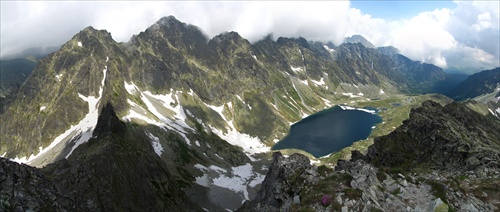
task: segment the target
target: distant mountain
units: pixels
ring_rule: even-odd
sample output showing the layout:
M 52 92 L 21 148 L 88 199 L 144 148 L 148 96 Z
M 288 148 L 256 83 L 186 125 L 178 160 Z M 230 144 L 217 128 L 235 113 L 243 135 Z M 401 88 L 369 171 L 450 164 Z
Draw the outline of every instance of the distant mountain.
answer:
M 36 65 L 36 62 L 26 59 L 13 59 L 15 60 L 0 61 L 0 113 L 4 111 L 6 105 L 13 99 L 15 94 L 34 69 Z
M 28 58 L 37 60 L 42 58 L 53 52 L 57 51 L 60 47 L 61 46 L 55 46 L 51 47 L 35 47 L 26 49 L 18 53 L 10 55 L 4 56 L 2 57 L 2 61 L 8 60 L 21 59 L 26 59 Z
M 360 43 L 366 47 L 369 48 L 376 48 L 372 43 L 367 40 L 367 39 L 360 35 L 353 35 L 353 36 L 345 38 L 343 42 L 344 43 Z
M 494 69 L 481 71 L 470 76 L 464 81 L 455 88 L 448 93 L 449 96 L 458 101 L 475 98 L 476 97 L 487 94 L 492 93 L 500 89 L 500 68 L 496 68 Z

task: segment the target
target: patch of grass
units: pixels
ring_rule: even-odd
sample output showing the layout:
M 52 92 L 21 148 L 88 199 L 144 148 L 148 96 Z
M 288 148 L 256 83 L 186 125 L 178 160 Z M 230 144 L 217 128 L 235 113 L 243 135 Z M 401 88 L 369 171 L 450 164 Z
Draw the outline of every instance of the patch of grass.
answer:
M 466 179 L 468 179 L 468 177 L 464 175 L 460 175 L 453 178 L 458 181 L 462 181 Z
M 371 207 L 370 210 L 370 212 L 382 212 L 384 211 L 380 209 L 375 207 Z
M 333 172 L 333 169 L 324 165 L 322 165 L 318 167 L 317 172 L 321 175 L 325 176 Z
M 331 210 L 332 208 L 332 211 L 340 211 L 342 207 L 342 205 L 336 201 L 333 201 L 331 205 L 332 206 Z
M 403 175 L 405 176 L 405 180 L 410 183 L 414 183 L 414 182 L 413 178 L 408 175 Z
M 426 179 L 425 178 L 420 176 L 420 178 L 419 176 L 416 180 L 416 183 L 421 183 L 426 181 Z
M 302 212 L 315 212 L 316 210 L 311 207 L 302 207 L 297 211 Z
M 343 192 L 344 192 L 347 198 L 352 200 L 359 199 L 362 197 L 362 191 L 358 189 L 348 188 L 347 188 L 342 191 Z
M 400 188 L 398 188 L 390 192 L 392 195 L 396 196 L 401 193 L 401 192 Z
M 382 182 L 387 179 L 387 175 L 382 171 L 379 170 L 376 175 L 378 180 L 381 182 Z
M 448 204 L 448 202 L 446 196 L 446 185 L 445 185 L 440 182 L 435 180 L 430 179 L 426 181 L 427 184 L 431 186 L 431 191 L 434 196 L 441 199 L 444 203 Z

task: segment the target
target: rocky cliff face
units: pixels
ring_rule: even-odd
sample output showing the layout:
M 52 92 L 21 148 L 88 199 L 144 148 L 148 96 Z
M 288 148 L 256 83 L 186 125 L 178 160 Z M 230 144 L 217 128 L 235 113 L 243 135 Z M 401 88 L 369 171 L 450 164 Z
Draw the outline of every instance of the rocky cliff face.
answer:
M 36 211 L 65 211 L 74 209 L 73 204 L 73 198 L 75 198 L 65 191 L 58 188 L 55 183 L 46 178 L 38 169 L 26 165 L 22 165 L 4 158 L 0 158 L 0 211 L 25 211 L 29 210 Z
M 300 195 L 303 191 L 305 187 L 309 186 L 316 174 L 307 157 L 300 154 L 294 154 L 286 158 L 279 152 L 275 152 L 273 155 L 273 160 L 265 179 L 262 184 L 261 189 L 253 200 L 244 204 L 239 210 L 242 211 L 287 211 L 291 210 L 292 205 L 300 202 Z
M 135 130 L 133 125 L 129 125 L 120 121 L 116 115 L 111 105 L 107 104 L 102 111 L 92 137 L 88 142 L 79 147 L 71 157 L 59 161 L 40 170 L 35 168 L 1 159 L 0 176 L 3 178 L 0 185 L 2 192 L 0 210 L 40 210 L 57 211 L 72 210 L 95 211 L 136 211 L 140 210 L 157 211 L 202 211 L 195 204 L 191 202 L 180 188 L 178 183 L 170 173 L 167 166 L 154 151 L 147 136 L 144 132 Z
M 420 107 L 411 111 L 410 118 L 392 133 L 375 139 L 375 143 L 370 147 L 366 156 L 358 152 L 353 152 L 351 161 L 339 161 L 334 170 L 327 166 L 311 167 L 295 175 L 286 173 L 295 173 L 288 168 L 295 166 L 295 160 L 285 159 L 275 152 L 272 166 L 262 185 L 290 182 L 300 179 L 300 183 L 293 184 L 294 190 L 290 191 L 284 186 L 267 186 L 262 188 L 255 200 L 246 204 L 242 210 L 252 209 L 257 210 L 266 207 L 277 210 L 350 211 L 494 211 L 500 209 L 500 201 L 495 197 L 500 195 L 498 176 L 500 169 L 498 162 L 499 150 L 499 121 L 490 114 L 480 114 L 469 108 L 470 104 L 462 103 L 452 103 L 443 107 L 436 102 L 426 101 Z M 285 197 L 280 202 L 278 197 Z M 304 175 L 309 177 L 296 178 Z M 304 163 L 303 167 L 310 167 Z

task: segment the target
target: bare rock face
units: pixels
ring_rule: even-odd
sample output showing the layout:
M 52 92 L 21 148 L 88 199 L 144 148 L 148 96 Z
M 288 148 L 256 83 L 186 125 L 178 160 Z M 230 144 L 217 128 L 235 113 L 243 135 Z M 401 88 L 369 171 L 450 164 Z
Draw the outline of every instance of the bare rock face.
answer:
M 23 164 L 19 164 L 0 157 L 0 211 L 41 211 L 45 210 L 62 211 L 73 209 L 72 201 L 73 199 L 68 195 L 62 192 L 54 183 L 49 180 L 37 169 Z
M 258 193 L 253 201 L 245 203 L 240 210 L 243 211 L 288 211 L 294 202 L 299 204 L 300 200 L 300 194 L 305 188 L 315 180 L 316 173 L 308 158 L 306 156 L 299 154 L 294 154 L 286 158 L 279 152 L 275 152 L 273 155 L 273 159 L 267 175 L 262 184 L 262 188 Z

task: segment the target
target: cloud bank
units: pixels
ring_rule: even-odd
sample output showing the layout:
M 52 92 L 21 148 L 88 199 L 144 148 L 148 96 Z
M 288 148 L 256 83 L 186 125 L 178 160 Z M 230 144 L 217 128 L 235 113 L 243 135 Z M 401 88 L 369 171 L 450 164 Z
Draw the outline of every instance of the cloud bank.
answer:
M 500 66 L 500 19 L 499 15 L 500 1 L 491 1 L 483 2 L 459 1 L 455 2 L 456 8 L 445 8 L 423 12 L 409 19 L 390 21 L 374 18 L 364 12 L 352 7 L 348 1 L 323 2 L 281 2 L 196 2 L 192 1 L 182 2 L 132 2 L 35 2 L 1 1 L 1 57 L 32 47 L 45 47 L 61 45 L 82 29 L 88 26 L 109 31 L 117 42 L 127 42 L 132 35 L 142 31 L 162 17 L 172 15 L 184 22 L 199 26 L 209 38 L 226 31 L 235 31 L 253 43 L 271 33 L 276 37 L 296 37 L 300 36 L 317 41 L 330 41 L 339 45 L 345 37 L 357 34 L 361 34 L 377 46 L 391 45 L 399 49 L 401 53 L 413 59 L 434 64 L 444 68 L 476 71 Z

